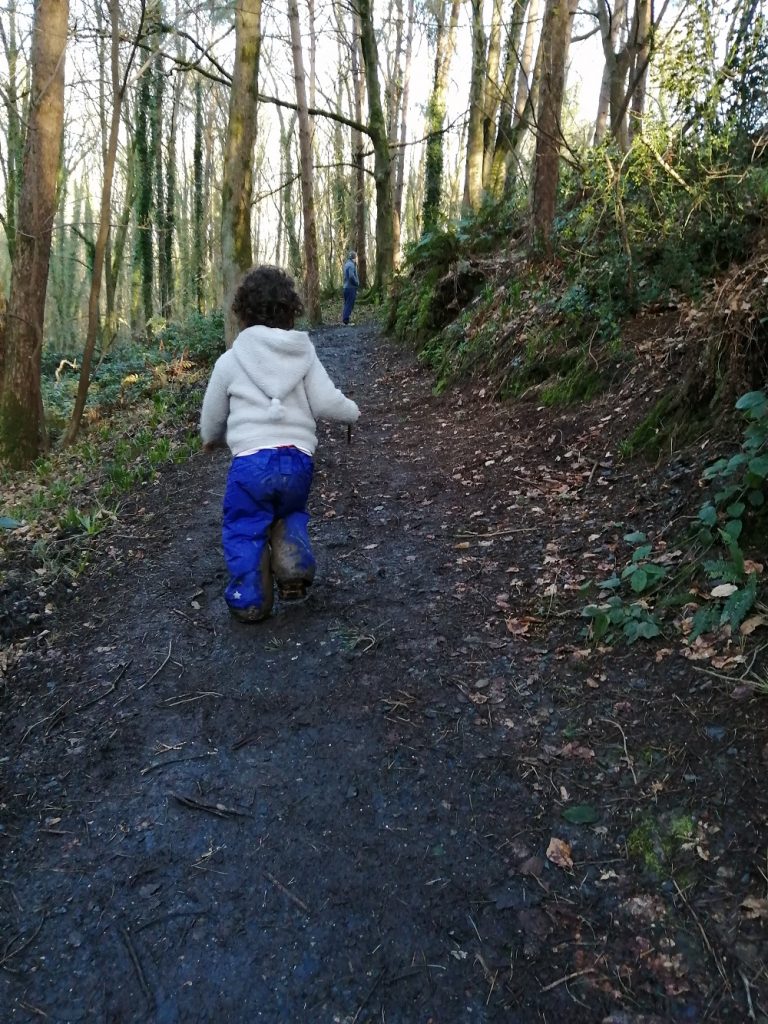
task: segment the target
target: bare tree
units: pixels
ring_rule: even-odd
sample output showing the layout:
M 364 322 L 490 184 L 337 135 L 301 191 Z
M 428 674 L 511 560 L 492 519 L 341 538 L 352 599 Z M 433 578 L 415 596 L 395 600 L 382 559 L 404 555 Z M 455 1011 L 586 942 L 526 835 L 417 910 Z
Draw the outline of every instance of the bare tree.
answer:
M 235 9 L 236 50 L 230 95 L 228 124 L 225 145 L 222 194 L 221 231 L 222 288 L 225 313 L 225 337 L 227 346 L 231 346 L 239 326 L 231 310 L 233 296 L 240 276 L 252 264 L 251 205 L 253 186 L 253 156 L 257 126 L 258 77 L 261 40 L 261 0 L 240 0 Z
M 103 155 L 102 185 L 99 227 L 94 249 L 88 307 L 88 322 L 77 395 L 71 419 L 63 440 L 64 445 L 72 444 L 78 433 L 89 387 L 92 361 L 99 329 L 99 306 L 107 240 L 110 232 L 112 201 L 112 188 L 117 155 L 120 121 L 127 80 L 136 50 L 134 45 L 121 80 L 119 61 L 120 31 L 120 0 L 109 0 L 110 42 L 110 66 L 112 93 L 112 106 L 108 137 Z
M 299 15 L 297 0 L 289 0 L 288 7 L 291 37 L 294 75 L 298 108 L 299 134 L 305 265 L 305 298 L 309 319 L 312 324 L 318 324 L 321 320 L 317 236 L 315 212 L 311 130 L 308 109 Z
M 23 161 L 23 172 L 18 214 L 18 229 L 12 272 L 3 352 L 0 356 L 2 387 L 0 391 L 0 449 L 11 465 L 22 466 L 36 457 L 46 442 L 40 382 L 45 304 L 53 222 L 56 210 L 57 180 L 63 131 L 65 64 L 69 8 L 68 0 L 38 0 L 35 10 L 31 63 L 32 71 L 30 107 Z
M 565 81 L 565 71 L 571 36 L 572 22 L 579 0 L 547 0 L 540 43 L 541 81 L 537 115 L 535 160 L 533 174 L 532 203 L 532 235 L 535 242 L 548 246 L 554 219 L 559 173 L 560 150 L 562 137 L 560 123 Z

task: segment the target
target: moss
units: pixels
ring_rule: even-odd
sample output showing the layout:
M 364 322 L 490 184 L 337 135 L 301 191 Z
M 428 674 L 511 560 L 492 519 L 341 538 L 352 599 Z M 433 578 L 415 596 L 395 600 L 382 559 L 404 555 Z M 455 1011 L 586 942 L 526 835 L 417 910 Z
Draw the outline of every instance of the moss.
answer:
M 690 814 L 676 812 L 669 815 L 662 815 L 657 821 L 649 816 L 642 819 L 628 836 L 626 846 L 629 857 L 640 864 L 647 871 L 658 876 L 678 876 L 680 869 L 674 864 L 685 844 L 690 842 L 695 833 L 695 822 Z

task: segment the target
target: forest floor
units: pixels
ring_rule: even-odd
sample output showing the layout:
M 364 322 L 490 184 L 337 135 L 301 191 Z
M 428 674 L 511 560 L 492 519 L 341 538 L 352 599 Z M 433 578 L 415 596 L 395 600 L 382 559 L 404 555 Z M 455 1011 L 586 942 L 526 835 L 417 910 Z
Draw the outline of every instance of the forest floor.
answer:
M 197 454 L 140 491 L 114 528 L 96 538 L 91 568 L 25 647 L 0 696 L 4 735 L 0 755 L 0 1017 L 3 1022 L 295 1022 L 359 1024 L 762 1022 L 768 1022 L 768 864 L 765 834 L 768 699 L 733 686 L 726 660 L 693 662 L 675 640 L 596 650 L 584 640 L 579 584 L 611 574 L 625 533 L 654 523 L 661 531 L 688 510 L 698 474 L 682 459 L 660 467 L 620 464 L 607 455 L 611 432 L 642 388 L 607 397 L 579 414 L 489 405 L 481 391 L 433 395 L 426 373 L 365 326 L 318 331 L 317 348 L 335 380 L 363 409 L 350 446 L 343 426 L 323 426 L 311 506 L 319 575 L 306 604 L 282 606 L 264 623 L 247 627 L 229 619 L 218 525 L 228 458 Z

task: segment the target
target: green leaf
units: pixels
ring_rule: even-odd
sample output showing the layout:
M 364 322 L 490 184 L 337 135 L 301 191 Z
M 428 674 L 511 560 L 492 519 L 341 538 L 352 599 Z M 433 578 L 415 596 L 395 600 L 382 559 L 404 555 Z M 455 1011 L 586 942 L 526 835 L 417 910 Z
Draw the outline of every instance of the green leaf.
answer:
M 661 634 L 661 631 L 658 625 L 652 620 L 649 619 L 638 623 L 637 628 L 637 632 L 638 636 L 647 639 L 655 637 Z
M 597 809 L 590 805 L 577 805 L 564 809 L 561 816 L 567 821 L 574 824 L 590 824 L 599 820 L 600 815 Z
M 752 391 L 741 396 L 736 403 L 735 408 L 740 411 L 746 411 L 754 409 L 768 402 L 768 397 L 764 391 Z
M 727 535 L 735 541 L 738 539 L 742 532 L 743 528 L 743 522 L 739 519 L 731 519 L 725 525 L 724 530 Z
M 768 476 L 768 456 L 762 455 L 764 456 L 757 456 L 750 459 L 748 465 L 749 471 L 755 476 L 764 479 Z
M 712 504 L 706 504 L 699 510 L 698 517 L 700 521 L 709 526 L 714 526 L 717 521 L 717 516 L 715 508 Z
M 652 562 L 649 562 L 644 565 L 644 569 L 650 579 L 657 580 L 666 576 L 667 571 L 665 567 Z
M 729 473 L 741 467 L 747 463 L 748 457 L 743 453 L 737 453 L 728 460 L 726 469 Z
M 610 578 L 597 584 L 600 589 L 614 589 L 620 586 L 621 580 L 615 575 Z
M 646 544 L 636 549 L 632 556 L 632 562 L 638 562 L 648 557 L 652 550 L 652 544 Z
M 721 458 L 705 469 L 702 475 L 704 479 L 710 479 L 721 474 L 728 467 L 728 462 L 725 458 Z
M 755 573 L 751 575 L 747 584 L 728 598 L 724 604 L 720 620 L 721 624 L 729 623 L 734 630 L 739 627 L 754 604 L 757 590 Z
M 743 514 L 746 507 L 744 502 L 735 502 L 728 506 L 726 510 L 727 515 L 733 519 L 740 518 Z
M 647 538 L 646 534 L 640 531 L 637 531 L 624 535 L 624 540 L 631 544 L 644 542 Z
M 720 611 L 718 605 L 706 605 L 698 610 L 695 614 L 693 620 L 693 628 L 689 638 L 692 642 L 703 634 L 712 630 L 718 625 Z
M 637 569 L 632 575 L 630 582 L 632 589 L 635 593 L 641 593 L 646 587 L 648 583 L 648 575 L 644 569 Z
M 747 498 L 751 507 L 758 508 L 763 506 L 765 502 L 765 496 L 763 491 L 758 489 L 754 489 L 749 491 Z
M 0 529 L 11 530 L 15 529 L 21 526 L 21 522 L 10 517 L 0 516 Z
M 742 490 L 741 486 L 737 485 L 730 485 L 715 493 L 714 500 L 717 505 L 721 505 L 728 501 Z
M 605 613 L 601 613 L 593 618 L 591 626 L 593 639 L 598 641 L 606 635 L 610 626 L 610 619 Z

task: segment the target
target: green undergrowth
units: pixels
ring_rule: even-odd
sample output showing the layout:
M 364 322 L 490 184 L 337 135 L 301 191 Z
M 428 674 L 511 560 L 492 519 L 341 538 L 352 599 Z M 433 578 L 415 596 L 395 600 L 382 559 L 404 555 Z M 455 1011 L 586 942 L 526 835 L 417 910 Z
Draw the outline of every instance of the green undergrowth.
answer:
M 681 296 L 700 297 L 711 285 L 712 276 L 749 255 L 753 238 L 768 209 L 768 171 L 733 144 L 684 146 L 665 129 L 650 122 L 625 156 L 608 146 L 583 151 L 578 166 L 564 169 L 551 252 L 543 256 L 526 246 L 527 206 L 523 197 L 485 206 L 475 217 L 425 235 L 408 252 L 389 307 L 387 327 L 396 338 L 415 349 L 434 375 L 437 392 L 459 381 L 476 379 L 490 384 L 493 396 L 503 399 L 532 394 L 543 405 L 562 405 L 585 402 L 623 376 L 632 357 L 622 343 L 623 326 L 641 310 L 678 302 Z M 665 420 L 686 418 L 691 409 L 660 406 L 627 442 L 628 452 L 639 451 L 660 437 Z
M 609 644 L 619 640 L 630 642 L 662 636 L 682 638 L 687 645 L 706 644 L 750 634 L 754 628 L 768 621 L 760 604 L 762 563 L 768 539 L 768 396 L 764 390 L 743 394 L 735 406 L 743 421 L 740 449 L 725 454 L 705 470 L 701 481 L 707 496 L 688 530 L 671 541 L 651 538 L 643 528 L 623 535 L 627 555 L 612 576 L 585 585 L 584 592 L 597 592 L 597 598 L 584 607 L 581 614 L 587 621 L 585 636 L 595 644 Z
M 87 564 L 88 540 L 118 521 L 126 496 L 153 484 L 163 466 L 186 460 L 200 448 L 197 430 L 201 400 L 211 363 L 223 349 L 222 321 L 220 315 L 169 326 L 157 340 L 156 348 L 131 347 L 118 350 L 103 360 L 95 372 L 78 441 L 64 451 L 54 446 L 27 471 L 15 472 L 0 469 L 2 500 L 0 504 L 0 547 L 22 538 L 42 575 L 77 576 Z M 49 430 L 54 440 L 66 425 L 77 388 L 77 375 L 50 351 L 44 356 L 44 387 Z

